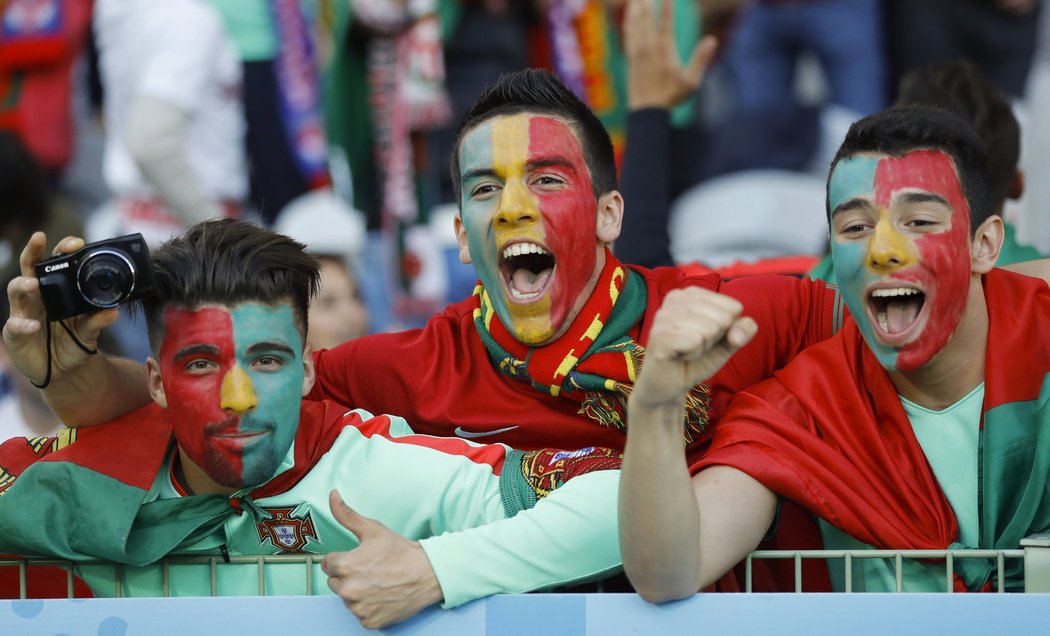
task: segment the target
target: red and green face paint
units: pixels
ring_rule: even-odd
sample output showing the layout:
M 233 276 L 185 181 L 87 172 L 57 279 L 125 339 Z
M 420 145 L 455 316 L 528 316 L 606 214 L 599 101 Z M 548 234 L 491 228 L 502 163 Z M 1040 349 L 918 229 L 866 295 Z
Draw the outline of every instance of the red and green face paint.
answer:
M 218 484 L 234 488 L 254 486 L 271 479 L 291 446 L 297 431 L 304 375 L 302 344 L 290 304 L 270 306 L 245 302 L 232 308 L 211 306 L 193 310 L 171 307 L 164 312 L 165 336 L 159 352 L 159 366 L 169 414 L 179 447 Z
M 836 275 L 848 306 L 869 345 L 885 368 L 898 371 L 911 371 L 925 366 L 947 343 L 960 322 L 966 303 L 971 276 L 969 208 L 951 158 L 938 150 L 918 150 L 898 158 L 882 155 L 874 157 L 857 156 L 837 163 L 829 183 L 829 206 L 832 211 L 832 255 Z
M 467 133 L 460 147 L 461 195 L 460 208 L 472 260 L 501 321 L 519 341 L 533 345 L 546 343 L 570 320 L 596 270 L 600 247 L 596 238 L 597 205 L 581 145 L 571 127 L 551 117 L 521 114 L 492 118 Z

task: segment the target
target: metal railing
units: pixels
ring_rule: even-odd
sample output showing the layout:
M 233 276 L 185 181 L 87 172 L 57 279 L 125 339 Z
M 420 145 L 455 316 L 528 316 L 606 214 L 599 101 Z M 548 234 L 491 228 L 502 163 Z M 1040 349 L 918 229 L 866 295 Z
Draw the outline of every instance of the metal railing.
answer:
M 903 567 L 906 559 L 917 559 L 938 561 L 943 560 L 945 565 L 945 592 L 954 592 L 955 561 L 967 559 L 995 561 L 995 590 L 1000 593 L 1006 592 L 1005 571 L 1006 561 L 1012 559 L 1025 560 L 1027 573 L 1027 549 L 1005 550 L 872 550 L 802 550 L 798 551 L 776 550 L 753 551 L 746 559 L 745 592 L 753 592 L 753 561 L 757 559 L 783 560 L 790 559 L 794 561 L 794 592 L 803 592 L 803 560 L 827 560 L 829 572 L 835 565 L 831 561 L 842 560 L 844 593 L 854 592 L 853 567 L 855 560 L 893 559 L 896 593 L 904 592 L 904 582 Z
M 833 561 L 842 561 L 844 592 L 854 592 L 853 565 L 857 560 L 876 559 L 893 560 L 897 592 L 904 592 L 903 567 L 907 559 L 944 560 L 945 592 L 954 592 L 954 575 L 957 562 L 969 559 L 985 559 L 994 561 L 993 587 L 999 594 L 1006 591 L 1005 571 L 1008 562 L 1022 559 L 1025 573 L 1024 592 L 1050 592 L 1050 532 L 1025 538 L 1020 549 L 1002 550 L 805 550 L 796 551 L 766 550 L 752 552 L 746 557 L 745 592 L 753 592 L 753 565 L 755 560 L 792 560 L 794 567 L 795 592 L 803 592 L 803 562 L 809 560 L 825 560 L 830 570 L 838 565 Z M 215 556 L 174 556 L 163 559 L 159 564 L 161 580 L 159 596 L 168 597 L 173 595 L 171 586 L 172 570 L 184 566 L 208 566 L 211 596 L 220 596 L 220 571 L 231 566 L 256 566 L 257 596 L 267 596 L 270 589 L 267 578 L 267 566 L 303 566 L 304 582 L 300 594 L 313 595 L 320 591 L 314 580 L 318 573 L 322 555 L 271 555 L 267 556 L 231 556 L 226 559 Z M 125 572 L 139 569 L 103 561 L 81 561 L 76 563 L 64 560 L 33 558 L 0 558 L 0 568 L 18 568 L 20 600 L 27 597 L 27 575 L 29 568 L 43 566 L 57 567 L 65 570 L 67 597 L 73 598 L 76 572 L 90 566 L 107 566 L 113 569 L 113 597 L 126 596 L 123 583 Z M 108 594 L 96 585 L 92 586 L 96 593 Z

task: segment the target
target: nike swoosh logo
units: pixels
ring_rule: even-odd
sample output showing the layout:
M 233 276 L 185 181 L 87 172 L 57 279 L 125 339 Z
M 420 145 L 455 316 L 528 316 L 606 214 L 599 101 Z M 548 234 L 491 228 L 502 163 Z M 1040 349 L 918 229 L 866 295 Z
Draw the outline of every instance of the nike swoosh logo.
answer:
M 503 433 L 518 428 L 518 426 L 516 425 L 489 431 L 475 432 L 465 430 L 461 427 L 457 427 L 454 431 L 457 436 L 468 439 L 478 438 Z

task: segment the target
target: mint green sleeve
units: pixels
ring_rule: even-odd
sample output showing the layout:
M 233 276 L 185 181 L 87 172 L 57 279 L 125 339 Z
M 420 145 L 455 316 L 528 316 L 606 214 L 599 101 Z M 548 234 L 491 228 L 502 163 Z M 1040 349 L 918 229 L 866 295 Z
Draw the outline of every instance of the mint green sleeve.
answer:
M 450 608 L 478 598 L 499 593 L 521 593 L 586 580 L 597 579 L 618 572 L 622 566 L 618 540 L 617 507 L 620 470 L 601 470 L 574 477 L 529 508 L 514 516 L 462 531 L 449 532 L 419 541 L 429 559 L 444 594 L 443 607 Z

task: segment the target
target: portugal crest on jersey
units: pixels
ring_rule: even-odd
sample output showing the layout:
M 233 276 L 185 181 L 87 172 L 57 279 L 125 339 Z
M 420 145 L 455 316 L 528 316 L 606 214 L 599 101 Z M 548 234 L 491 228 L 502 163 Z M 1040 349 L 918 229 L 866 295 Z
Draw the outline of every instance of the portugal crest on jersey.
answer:
M 316 529 L 309 511 L 301 516 L 293 516 L 294 507 L 274 508 L 263 507 L 262 510 L 270 514 L 270 518 L 257 522 L 257 528 L 260 539 L 264 544 L 268 539 L 277 548 L 285 552 L 301 553 L 310 539 L 318 541 Z

